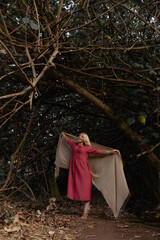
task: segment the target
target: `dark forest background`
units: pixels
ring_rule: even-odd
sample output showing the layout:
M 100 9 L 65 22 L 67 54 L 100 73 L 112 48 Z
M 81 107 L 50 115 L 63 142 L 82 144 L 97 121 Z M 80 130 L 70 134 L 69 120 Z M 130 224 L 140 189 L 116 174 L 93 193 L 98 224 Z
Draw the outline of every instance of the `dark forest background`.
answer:
M 159 1 L 127 0 L 115 1 L 79 0 L 75 1 L 69 0 L 64 1 L 40 0 L 13 0 L 7 1 L 3 0 L 0 4 L 0 144 L 0 185 L 1 197 L 12 197 L 31 200 L 43 201 L 51 196 L 55 196 L 54 161 L 59 136 L 62 131 L 77 135 L 81 132 L 86 132 L 92 141 L 111 147 L 119 149 L 122 155 L 125 173 L 131 193 L 129 203 L 133 209 L 143 205 L 146 210 L 150 205 L 157 206 L 160 199 L 160 186 L 159 182 L 160 154 L 159 130 L 160 124 L 160 48 Z M 66 171 L 62 171 L 58 181 L 59 189 L 64 189 L 66 185 Z

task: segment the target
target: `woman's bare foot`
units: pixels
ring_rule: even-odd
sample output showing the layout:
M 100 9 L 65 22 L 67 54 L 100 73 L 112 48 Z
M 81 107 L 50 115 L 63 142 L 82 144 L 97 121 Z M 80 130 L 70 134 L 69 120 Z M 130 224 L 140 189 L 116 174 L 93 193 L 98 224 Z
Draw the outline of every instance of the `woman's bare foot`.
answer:
M 88 214 L 86 213 L 85 212 L 81 218 L 82 219 L 87 219 L 88 218 Z

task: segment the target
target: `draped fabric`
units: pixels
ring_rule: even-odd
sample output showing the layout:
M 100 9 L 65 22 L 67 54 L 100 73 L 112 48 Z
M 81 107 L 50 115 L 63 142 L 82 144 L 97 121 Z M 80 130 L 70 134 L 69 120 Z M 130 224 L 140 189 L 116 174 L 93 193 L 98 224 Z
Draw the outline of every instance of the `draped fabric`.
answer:
M 105 154 L 106 155 L 100 154 L 91 154 L 88 158 L 88 163 L 91 171 L 92 177 L 92 182 L 102 194 L 112 211 L 115 217 L 117 218 L 122 207 L 125 201 L 129 195 L 129 191 L 124 172 L 123 167 L 123 163 L 120 154 L 109 155 Z M 71 154 L 71 148 L 62 136 L 60 135 L 57 148 L 56 154 L 55 167 L 56 165 L 55 174 L 56 178 L 59 174 L 59 168 L 63 168 L 68 169 L 70 164 Z M 106 150 L 111 148 L 102 145 L 91 142 L 91 146 L 98 149 Z M 77 137 L 69 134 L 66 134 L 68 138 L 69 138 L 73 141 L 77 142 Z

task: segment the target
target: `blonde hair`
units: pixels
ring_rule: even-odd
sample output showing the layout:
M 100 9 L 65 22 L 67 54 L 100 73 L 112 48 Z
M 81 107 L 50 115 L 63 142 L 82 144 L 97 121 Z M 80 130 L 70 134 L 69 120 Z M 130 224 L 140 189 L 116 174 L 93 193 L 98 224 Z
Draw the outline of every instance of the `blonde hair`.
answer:
M 87 134 L 83 132 L 80 134 L 83 134 L 84 138 L 84 145 L 91 146 L 91 143 Z

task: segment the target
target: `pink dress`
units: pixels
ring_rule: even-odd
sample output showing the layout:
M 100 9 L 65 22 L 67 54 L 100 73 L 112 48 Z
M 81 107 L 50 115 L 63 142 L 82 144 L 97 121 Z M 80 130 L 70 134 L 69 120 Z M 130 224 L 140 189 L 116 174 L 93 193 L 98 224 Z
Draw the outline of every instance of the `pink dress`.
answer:
M 83 201 L 89 201 L 91 200 L 92 180 L 91 174 L 88 163 L 87 158 L 88 160 L 88 154 L 100 154 L 104 151 L 102 150 L 93 148 L 89 146 L 83 145 L 79 145 L 68 138 L 67 137 L 66 141 L 70 146 L 72 148 L 72 152 L 71 157 L 69 170 L 68 181 L 67 197 L 71 199 L 73 199 Z

